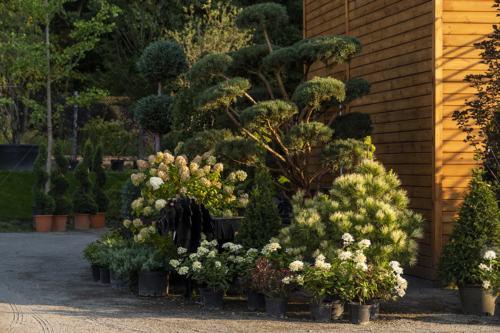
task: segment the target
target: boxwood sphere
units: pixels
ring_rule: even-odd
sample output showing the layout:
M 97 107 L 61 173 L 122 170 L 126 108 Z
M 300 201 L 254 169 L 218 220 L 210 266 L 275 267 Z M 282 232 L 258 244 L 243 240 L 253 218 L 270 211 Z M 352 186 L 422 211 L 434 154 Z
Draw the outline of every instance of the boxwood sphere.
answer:
M 150 44 L 144 51 L 137 63 L 137 66 L 142 75 L 149 81 L 154 82 L 165 82 L 178 76 L 188 70 L 186 55 L 181 47 L 177 43 L 170 41 L 162 40 Z
M 173 97 L 166 95 L 153 95 L 140 99 L 136 106 L 134 114 L 136 120 L 144 130 L 163 135 L 169 131 L 171 122 L 169 110 L 174 101 Z

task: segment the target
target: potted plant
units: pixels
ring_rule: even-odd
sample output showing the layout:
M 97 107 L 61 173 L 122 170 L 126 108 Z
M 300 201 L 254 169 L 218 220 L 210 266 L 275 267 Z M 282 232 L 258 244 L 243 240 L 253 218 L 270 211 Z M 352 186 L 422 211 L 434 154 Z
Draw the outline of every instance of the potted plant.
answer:
M 56 207 L 54 199 L 45 193 L 45 187 L 50 176 L 45 170 L 47 159 L 47 148 L 44 144 L 40 145 L 39 154 L 33 165 L 33 169 L 36 176 L 37 180 L 32 189 L 32 192 L 37 209 L 40 215 L 35 215 L 36 226 L 37 232 L 50 232 L 52 223 L 53 214 Z
M 113 158 L 111 161 L 111 170 L 120 172 L 124 171 L 124 162 L 121 158 L 128 148 L 135 143 L 138 136 L 138 129 L 125 129 L 124 122 L 115 120 L 105 121 L 99 118 L 91 119 L 85 126 L 83 130 L 87 133 L 92 133 L 92 137 L 88 137 L 93 142 L 96 147 L 98 143 L 102 143 L 106 149 Z
M 286 310 L 288 302 L 288 296 L 297 286 L 294 276 L 288 269 L 290 262 L 289 258 L 283 253 L 280 253 L 281 246 L 276 239 L 271 239 L 270 243 L 263 247 L 261 251 L 262 256 L 258 259 L 255 267 L 250 270 L 250 277 L 254 280 L 259 292 L 265 295 L 266 311 L 269 316 L 276 317 L 284 317 L 286 314 Z
M 500 262 L 495 251 L 489 250 L 485 252 L 483 257 L 485 261 L 478 266 L 482 273 L 482 277 L 483 281 L 482 284 L 484 289 L 490 294 L 494 297 L 500 293 Z M 500 306 L 500 301 L 497 297 L 497 306 Z M 500 323 L 500 311 L 498 315 Z
M 82 251 L 84 255 L 82 256 L 90 263 L 92 270 L 92 277 L 94 281 L 100 281 L 100 270 L 98 264 L 98 252 L 99 248 L 98 246 L 100 242 L 96 241 L 88 244 L 87 245 L 83 251 Z
M 65 231 L 66 229 L 67 218 L 72 208 L 72 203 L 68 196 L 70 185 L 69 181 L 65 178 L 65 174 L 68 172 L 69 162 L 63 154 L 61 143 L 56 143 L 54 150 L 54 157 L 56 164 L 56 170 L 51 171 L 51 182 L 53 186 L 49 193 L 54 198 L 55 204 L 55 209 L 52 224 L 52 231 Z
M 73 197 L 73 205 L 75 221 L 75 229 L 84 230 L 89 229 L 90 219 L 90 215 L 95 215 L 98 211 L 98 207 L 94 200 L 90 197 L 91 183 L 89 177 L 89 170 L 92 160 L 92 145 L 89 140 L 86 142 L 84 151 L 83 160 L 75 169 L 75 178 L 80 183 Z
M 237 272 L 240 279 L 241 285 L 243 289 L 247 294 L 248 310 L 265 310 L 265 295 L 260 292 L 258 286 L 252 278 L 250 274 L 251 269 L 254 268 L 259 258 L 259 251 L 255 248 L 251 248 L 245 251 L 239 256 L 234 257 L 233 261 Z
M 105 225 L 105 220 L 107 209 L 109 204 L 109 200 L 108 196 L 104 193 L 103 188 L 105 187 L 107 179 L 106 173 L 103 164 L 103 149 L 102 144 L 99 144 L 95 150 L 92 162 L 93 171 L 96 175 L 95 183 L 92 188 L 92 197 L 94 201 L 98 206 L 98 210 L 97 214 L 91 217 L 91 224 L 93 228 L 103 228 Z
M 473 175 L 469 182 L 469 193 L 464 195 L 464 202 L 460 205 L 457 218 L 453 221 L 454 226 L 449 237 L 450 241 L 443 246 L 437 272 L 445 286 L 458 286 L 462 308 L 464 314 L 483 316 L 488 315 L 494 315 L 495 305 L 493 296 L 482 288 L 482 272 L 479 266 L 483 261 L 483 253 L 488 249 L 500 246 L 500 212 L 495 195 L 495 191 L 498 187 L 496 183 L 489 183 L 483 179 L 483 171 L 473 169 Z
M 204 309 L 221 309 L 223 305 L 223 298 L 224 290 L 229 288 L 229 283 L 233 280 L 235 269 L 232 263 L 238 255 L 242 249 L 242 245 L 236 245 L 232 243 L 227 243 L 223 245 L 223 250 L 220 254 L 217 248 L 217 239 L 210 242 L 203 240 L 200 247 L 198 247 L 197 252 L 189 255 L 186 254 L 187 249 L 178 248 L 178 252 L 182 256 L 177 260 L 171 260 L 170 263 L 177 271 L 181 275 L 186 275 L 196 281 L 200 285 L 207 285 L 202 294 Z

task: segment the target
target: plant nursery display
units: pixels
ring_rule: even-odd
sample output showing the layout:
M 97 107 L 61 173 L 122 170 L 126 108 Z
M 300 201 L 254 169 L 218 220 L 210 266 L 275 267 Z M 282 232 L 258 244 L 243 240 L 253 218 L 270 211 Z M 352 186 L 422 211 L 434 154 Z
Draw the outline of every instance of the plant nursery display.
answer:
M 495 192 L 498 187 L 496 183 L 491 183 L 484 180 L 485 171 L 473 170 L 473 176 L 469 182 L 469 193 L 464 195 L 464 202 L 459 206 L 458 215 L 454 222 L 454 227 L 449 236 L 450 241 L 443 246 L 438 267 L 439 276 L 445 286 L 459 286 L 461 303 L 464 314 L 483 315 L 493 315 L 495 307 L 494 298 L 481 288 L 483 270 L 478 266 L 484 263 L 483 254 L 488 250 L 497 250 L 500 246 L 500 211 L 498 207 Z
M 195 102 L 200 113 L 214 112 L 213 119 L 206 128 L 210 131 L 235 128 L 231 131 L 217 133 L 223 136 L 215 143 L 215 154 L 232 162 L 258 168 L 258 157 L 262 151 L 266 154 L 266 166 L 277 177 L 282 176 L 290 180 L 290 188 L 273 179 L 274 185 L 281 189 L 286 197 L 291 197 L 300 189 L 308 189 L 315 185 L 318 192 L 321 187 L 322 179 L 329 171 L 336 171 L 340 167 L 332 141 L 334 123 L 340 119 L 340 105 L 344 106 L 370 92 L 370 84 L 361 78 L 352 78 L 344 82 L 326 76 L 335 66 L 347 62 L 363 50 L 358 39 L 346 36 L 328 36 L 302 40 L 288 47 L 281 48 L 272 44 L 268 32 L 288 21 L 288 15 L 284 6 L 274 3 L 261 3 L 244 8 L 238 15 L 235 22 L 239 29 L 255 29 L 264 34 L 265 44 L 248 46 L 225 54 L 215 53 L 207 55 L 197 61 L 186 74 L 188 82 L 200 90 Z M 354 138 L 359 139 L 371 133 L 372 129 L 369 115 L 354 112 L 350 117 L 358 117 L 357 124 L 366 124 L 366 128 L 354 134 Z M 306 82 L 307 76 L 314 63 L 321 63 L 326 66 L 323 75 Z M 318 170 L 311 171 L 310 167 L 314 150 L 322 151 L 318 156 L 321 166 Z M 186 142 L 186 146 L 194 150 L 195 142 Z M 335 126 L 341 132 L 342 126 Z M 340 137 L 345 137 L 340 133 L 335 133 Z M 332 106 L 334 111 L 327 112 Z M 194 85 L 201 82 L 206 85 Z M 206 142 L 198 141 L 202 146 Z
M 52 187 L 48 194 L 54 198 L 55 206 L 54 214 L 52 224 L 52 231 L 66 231 L 67 218 L 72 208 L 72 203 L 68 196 L 68 191 L 70 187 L 70 182 L 65 178 L 65 174 L 69 171 L 69 160 L 63 155 L 61 143 L 56 143 L 54 150 L 54 157 L 56 164 L 56 169 L 52 171 L 50 176 Z
M 131 176 L 132 183 L 141 188 L 141 196 L 131 203 L 132 214 L 137 216 L 158 217 L 169 200 L 184 197 L 195 198 L 198 204 L 203 204 L 213 216 L 222 216 L 227 218 L 235 216 L 239 207 L 244 208 L 248 202 L 248 197 L 242 190 L 243 181 L 248 177 L 245 172 L 240 170 L 229 174 L 226 179 L 222 179 L 223 164 L 217 162 L 215 157 L 208 152 L 200 156 L 196 156 L 190 163 L 185 155 L 175 157 L 167 152 L 160 152 L 156 155 L 150 155 L 148 162 L 140 160 L 138 164 L 140 172 Z
M 422 217 L 408 209 L 409 201 L 405 191 L 400 188 L 401 183 L 396 174 L 391 171 L 387 172 L 381 164 L 370 158 L 365 158 L 360 164 L 354 167 L 353 173 L 343 175 L 335 180 L 328 195 L 319 195 L 309 200 L 303 192 L 299 192 L 294 198 L 293 203 L 295 215 L 290 226 L 282 229 L 280 235 L 283 244 L 297 260 L 305 260 L 309 257 L 321 252 L 329 261 L 336 257 L 343 233 L 350 233 L 357 239 L 370 239 L 373 245 L 365 251 L 369 261 L 378 264 L 395 260 L 406 266 L 415 264 L 418 251 L 418 246 L 416 240 L 423 237 Z
M 42 144 L 39 149 L 39 154 L 33 165 L 33 170 L 37 178 L 37 180 L 32 189 L 32 192 L 36 206 L 40 215 L 35 215 L 36 225 L 37 232 L 47 232 L 51 231 L 53 215 L 56 205 L 55 201 L 52 197 L 45 193 L 45 187 L 50 176 L 45 170 L 47 155 L 47 150 L 46 146 Z
M 103 164 L 103 147 L 100 143 L 96 148 L 94 154 L 92 162 L 92 170 L 96 175 L 95 182 L 92 188 L 92 198 L 97 205 L 97 214 L 91 217 L 91 223 L 92 227 L 97 228 L 103 228 L 105 224 L 105 218 L 109 203 L 109 199 L 105 193 L 104 193 L 103 189 L 106 184 L 107 178 L 105 170 Z
M 85 146 L 85 148 L 82 162 L 75 168 L 75 179 L 79 182 L 79 186 L 73 196 L 73 205 L 75 220 L 75 229 L 88 229 L 90 222 L 90 216 L 95 215 L 98 211 L 98 206 L 90 195 L 91 195 L 91 189 L 92 185 L 89 176 L 89 172 L 92 162 L 92 144 L 88 140 Z

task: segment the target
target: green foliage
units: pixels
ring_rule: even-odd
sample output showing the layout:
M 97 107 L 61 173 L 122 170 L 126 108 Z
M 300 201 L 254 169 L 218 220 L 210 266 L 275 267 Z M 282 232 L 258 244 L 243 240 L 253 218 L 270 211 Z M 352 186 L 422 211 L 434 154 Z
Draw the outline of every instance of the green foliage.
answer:
M 296 98 L 297 102 L 305 104 L 314 109 L 319 107 L 324 102 L 334 97 L 341 102 L 345 99 L 345 93 L 344 84 L 339 80 L 332 78 L 326 78 L 314 77 L 313 79 L 299 86 L 296 90 Z
M 230 131 L 226 129 L 216 130 L 199 132 L 194 136 L 186 141 L 182 147 L 183 151 L 181 152 L 185 154 L 191 159 L 198 155 L 202 155 L 206 152 L 211 150 L 217 142 L 222 140 L 231 135 Z
M 41 215 L 53 215 L 55 208 L 55 202 L 53 198 L 45 193 L 45 186 L 50 177 L 48 173 L 45 171 L 45 167 L 47 159 L 47 148 L 43 143 L 39 148 L 39 154 L 33 165 L 33 170 L 37 178 L 37 180 L 32 189 L 32 193 L 36 205 L 38 210 Z
M 373 130 L 372 123 L 370 115 L 357 112 L 352 112 L 347 114 L 339 116 L 333 121 L 331 127 L 334 131 L 333 138 L 335 140 L 339 139 L 344 140 L 351 138 L 353 139 L 360 140 L 371 135 Z
M 121 214 L 123 218 L 132 218 L 132 210 L 131 205 L 134 200 L 141 196 L 141 189 L 133 184 L 130 178 L 125 182 L 122 188 L 121 193 L 122 199 L 121 210 Z
M 443 246 L 438 266 L 439 275 L 445 285 L 456 285 L 461 286 L 469 284 L 477 284 L 482 282 L 479 264 L 483 263 L 483 254 L 488 250 L 498 250 L 500 246 L 500 212 L 495 194 L 498 185 L 484 181 L 484 172 L 477 170 L 473 170 L 474 174 L 469 183 L 469 193 L 464 195 L 464 202 L 459 206 L 458 216 L 454 221 L 454 226 L 449 236 L 450 241 Z
M 121 212 L 122 206 L 122 188 L 125 182 L 121 183 L 116 183 L 110 188 L 105 191 L 104 192 L 109 199 L 109 202 L 106 217 L 112 220 L 122 220 L 122 216 Z
M 103 147 L 100 143 L 96 148 L 94 154 L 92 162 L 92 169 L 96 176 L 93 188 L 92 189 L 92 197 L 94 201 L 98 207 L 98 212 L 107 212 L 108 207 L 109 203 L 109 198 L 103 190 L 105 186 L 107 181 L 107 176 L 103 164 Z
M 263 66 L 262 59 L 269 55 L 269 50 L 267 45 L 261 44 L 262 45 L 256 44 L 258 45 L 252 45 L 235 51 L 230 53 L 230 57 L 233 59 L 231 66 L 232 70 L 239 69 L 243 69 L 252 71 L 257 72 L 262 71 Z M 273 46 L 273 49 L 279 50 L 282 49 L 278 46 Z
M 235 22 L 238 27 L 243 28 L 261 29 L 263 30 L 270 27 L 283 25 L 288 23 L 288 15 L 285 7 L 275 3 L 263 3 L 261 4 L 256 4 L 245 8 L 238 16 Z
M 250 82 L 246 79 L 238 77 L 227 81 L 221 82 L 215 86 L 208 89 L 203 92 L 197 99 L 197 103 L 200 108 L 204 109 L 208 109 L 225 108 L 231 104 L 235 100 L 239 97 L 243 96 L 246 90 L 250 89 Z
M 350 61 L 351 57 L 362 52 L 362 48 L 361 43 L 357 38 L 345 36 L 325 36 L 323 37 L 317 37 L 301 43 L 298 46 L 298 53 L 301 59 L 305 59 L 306 63 L 322 62 L 327 68 L 331 68 L 332 64 L 339 64 Z
M 419 246 L 415 240 L 423 237 L 423 225 L 421 216 L 408 209 L 409 201 L 405 191 L 399 188 L 401 183 L 396 174 L 391 171 L 387 172 L 381 164 L 367 158 L 360 164 L 354 168 L 354 173 L 342 175 L 334 181 L 333 186 L 328 195 L 320 195 L 312 199 L 304 199 L 304 192 L 300 192 L 294 197 L 293 204 L 295 213 L 291 226 L 283 229 L 280 235 L 284 245 L 298 259 L 306 258 L 312 255 L 324 254 L 329 261 L 337 257 L 337 251 L 342 245 L 342 234 L 349 233 L 356 239 L 371 239 L 372 245 L 366 252 L 369 261 L 378 264 L 395 260 L 406 266 L 415 264 Z
M 206 56 L 199 60 L 191 67 L 187 73 L 187 78 L 189 81 L 193 81 L 210 78 L 217 75 L 222 72 L 226 72 L 230 65 L 233 60 L 230 56 L 220 53 L 215 53 Z
M 214 147 L 215 149 L 215 154 L 218 156 L 222 156 L 227 158 L 238 163 L 249 164 L 254 164 L 258 160 L 257 155 L 259 150 L 252 139 L 240 136 L 230 136 L 216 143 Z
M 343 167 L 346 171 L 351 169 L 358 164 L 359 160 L 362 156 L 363 147 L 363 143 L 354 139 L 348 139 L 344 140 L 340 139 L 341 140 L 336 140 L 327 144 L 323 150 L 318 153 L 318 158 L 322 165 L 332 165 L 332 170 L 336 171 Z
M 265 127 L 269 123 L 273 128 L 279 126 L 299 112 L 295 103 L 291 103 L 280 100 L 270 101 L 260 102 L 249 108 L 248 108 L 241 112 L 240 116 L 240 120 L 243 125 L 248 128 L 258 128 Z
M 92 184 L 89 178 L 89 170 L 91 166 L 92 162 L 92 145 L 89 140 L 85 145 L 84 153 L 82 162 L 78 164 L 75 170 L 75 177 L 79 183 L 79 187 L 78 188 L 73 196 L 73 208 L 75 214 L 88 214 L 95 215 L 98 211 L 98 206 L 94 200 L 90 196 Z
M 55 206 L 54 215 L 68 215 L 72 209 L 72 205 L 71 201 L 68 197 L 70 185 L 70 183 L 65 177 L 65 175 L 68 171 L 69 165 L 69 161 L 63 154 L 62 144 L 58 143 L 54 149 L 54 157 L 56 164 L 57 168 L 51 172 L 50 180 L 53 186 L 49 193 L 55 201 Z
M 84 255 L 83 256 L 91 265 L 96 266 L 97 266 L 99 246 L 98 247 L 99 241 L 96 242 L 88 243 L 84 250 L 82 251 Z
M 175 42 L 165 40 L 161 40 L 150 44 L 144 51 L 137 63 L 137 67 L 141 73 L 148 81 L 152 82 L 165 83 L 170 80 L 174 79 L 181 74 L 186 72 L 188 68 L 186 60 L 186 56 L 182 48 Z
M 183 142 L 187 140 L 189 137 L 187 133 L 183 131 L 178 131 L 175 130 L 171 131 L 165 136 L 161 139 L 161 146 L 163 151 L 168 150 L 166 151 L 173 152 L 179 143 L 179 142 Z
M 345 82 L 346 99 L 342 100 L 338 100 L 337 98 L 333 97 L 330 99 L 329 104 L 334 107 L 340 105 L 346 107 L 349 103 L 366 95 L 370 93 L 371 85 L 369 82 L 361 78 L 351 78 Z
M 324 124 L 320 122 L 311 122 L 309 123 L 303 123 L 293 127 L 287 134 L 284 139 L 284 144 L 286 148 L 288 148 L 291 154 L 297 154 L 304 149 L 305 145 L 310 145 L 315 146 L 318 141 L 322 141 L 325 142 L 329 140 L 333 134 L 333 130 L 328 127 Z
M 169 132 L 171 128 L 170 108 L 174 101 L 173 97 L 166 95 L 153 95 L 140 99 L 134 109 L 134 117 L 141 127 L 145 130 L 158 134 L 162 136 Z
M 237 234 L 235 237 L 235 243 L 240 244 L 247 248 L 255 248 L 259 249 L 268 243 L 270 238 L 277 236 L 282 226 L 281 220 L 278 209 L 273 200 L 271 190 L 272 186 L 271 179 L 269 172 L 265 166 L 261 166 L 256 172 L 254 185 L 250 196 L 248 205 L 246 206 L 244 218 L 241 223 Z
M 85 124 L 84 128 L 87 138 L 91 141 L 93 146 L 96 146 L 101 143 L 106 150 L 111 155 L 117 159 L 119 159 L 128 148 L 135 143 L 138 136 L 138 130 L 134 129 L 130 130 L 126 130 L 123 122 L 113 120 L 109 121 L 105 121 L 102 119 L 97 118 L 91 120 Z

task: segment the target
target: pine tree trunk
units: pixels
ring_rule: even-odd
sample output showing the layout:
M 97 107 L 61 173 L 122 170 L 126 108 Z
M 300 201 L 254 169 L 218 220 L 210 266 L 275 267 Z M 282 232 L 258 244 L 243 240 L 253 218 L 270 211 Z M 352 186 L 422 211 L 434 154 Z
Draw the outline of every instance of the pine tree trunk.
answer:
M 47 71 L 46 75 L 47 83 L 46 89 L 47 95 L 47 129 L 48 133 L 47 154 L 46 171 L 50 174 L 51 170 L 52 140 L 52 121 L 51 98 L 51 87 L 50 64 L 50 52 L 49 45 L 50 47 L 49 34 L 49 18 L 47 13 L 46 17 L 47 23 L 45 29 L 45 35 L 47 48 L 46 53 L 46 63 Z M 45 191 L 47 194 L 50 189 L 50 179 L 46 182 Z M 45 0 L 45 5 L 48 6 L 48 0 Z

